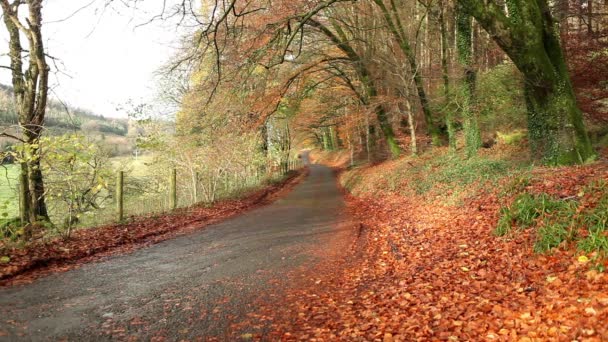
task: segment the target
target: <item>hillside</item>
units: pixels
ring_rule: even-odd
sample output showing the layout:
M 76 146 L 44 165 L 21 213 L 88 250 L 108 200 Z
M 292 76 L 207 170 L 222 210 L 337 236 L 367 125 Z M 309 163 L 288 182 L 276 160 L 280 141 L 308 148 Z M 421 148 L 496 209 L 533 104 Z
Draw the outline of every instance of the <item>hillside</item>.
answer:
M 47 135 L 59 135 L 74 132 L 80 132 L 85 135 L 104 142 L 103 144 L 108 146 L 114 155 L 122 155 L 130 153 L 133 145 L 133 139 L 128 138 L 130 126 L 128 119 L 107 118 L 90 110 L 86 109 L 69 106 L 55 99 L 51 99 L 48 104 L 45 122 Z M 18 119 L 14 106 L 12 87 L 6 85 L 0 84 L 0 130 L 15 133 Z M 13 144 L 14 140 L 0 137 L 0 148 L 5 149 Z

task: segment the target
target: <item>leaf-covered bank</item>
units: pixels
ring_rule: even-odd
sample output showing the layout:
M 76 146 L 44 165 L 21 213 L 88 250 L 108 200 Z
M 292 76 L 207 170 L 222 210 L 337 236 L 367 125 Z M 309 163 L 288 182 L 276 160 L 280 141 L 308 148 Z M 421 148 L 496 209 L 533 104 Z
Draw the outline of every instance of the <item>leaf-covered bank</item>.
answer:
M 547 252 L 539 253 L 535 248 L 542 225 L 516 231 L 506 237 L 497 237 L 494 233 L 501 216 L 501 209 L 511 205 L 523 193 L 550 197 L 554 201 L 579 201 L 581 208 L 589 209 L 602 201 L 593 201 L 590 197 L 601 198 L 608 191 L 605 187 L 586 194 L 590 186 L 608 178 L 608 164 L 599 163 L 578 167 L 546 168 L 521 168 L 505 162 L 505 169 L 481 167 L 477 164 L 494 165 L 499 161 L 462 161 L 475 164 L 477 175 L 487 175 L 485 182 L 471 181 L 455 167 L 440 167 L 441 155 L 431 160 L 401 159 L 377 165 L 352 169 L 342 173 L 340 179 L 350 192 L 347 196 L 350 211 L 361 222 L 363 255 L 348 262 L 341 272 L 329 271 L 315 275 L 325 286 L 304 288 L 291 296 L 295 303 L 286 310 L 291 320 L 280 319 L 275 326 L 276 336 L 288 340 L 305 339 L 363 341 L 462 340 L 571 340 L 600 341 L 608 336 L 608 275 L 601 270 L 607 265 L 600 253 L 580 250 L 576 240 L 566 240 Z M 418 171 L 420 179 L 407 178 L 407 173 L 420 164 L 434 165 L 433 173 Z M 433 184 L 427 191 L 416 193 L 422 179 Z M 452 177 L 431 179 L 448 171 Z

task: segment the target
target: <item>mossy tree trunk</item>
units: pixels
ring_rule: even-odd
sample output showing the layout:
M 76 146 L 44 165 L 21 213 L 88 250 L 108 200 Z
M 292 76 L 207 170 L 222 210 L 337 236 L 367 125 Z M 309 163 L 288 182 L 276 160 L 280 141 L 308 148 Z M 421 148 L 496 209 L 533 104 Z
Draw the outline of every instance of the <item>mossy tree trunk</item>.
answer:
M 472 17 L 464 11 L 462 7 L 458 5 L 457 14 L 457 47 L 459 60 L 464 70 L 464 80 L 463 95 L 461 105 L 461 111 L 463 122 L 463 127 L 465 138 L 465 150 L 468 157 L 474 156 L 482 145 L 480 129 L 477 116 L 473 109 L 476 78 L 476 72 L 472 56 Z
M 440 26 L 441 42 L 441 63 L 443 84 L 445 121 L 448 135 L 448 144 L 451 151 L 456 151 L 456 134 L 454 124 L 453 113 L 449 107 L 450 101 L 450 87 L 448 61 L 449 60 L 448 37 L 448 32 L 445 20 L 445 5 L 443 0 L 440 0 L 439 5 L 439 16 L 438 18 Z
M 533 156 L 547 164 L 567 164 L 582 163 L 596 157 L 584 124 L 582 113 L 578 106 L 567 69 L 558 33 L 559 28 L 553 18 L 547 0 L 507 0 L 507 6 L 509 14 L 505 14 L 503 8 L 495 3 L 478 0 L 457 0 L 477 20 L 507 54 L 523 74 L 526 82 L 525 93 L 528 110 L 528 122 L 530 143 Z
M 27 211 L 21 214 L 27 223 L 35 223 L 39 220 L 49 221 L 45 198 L 45 191 L 42 173 L 40 167 L 40 151 L 39 140 L 43 131 L 48 92 L 49 67 L 46 61 L 42 35 L 42 0 L 15 1 L 11 3 L 7 0 L 0 0 L 0 7 L 2 8 L 4 24 L 9 34 L 9 54 L 15 103 L 18 114 L 24 149 L 22 154 L 21 171 L 23 182 L 27 177 L 27 184 L 21 187 L 22 191 L 21 197 L 30 203 L 22 203 L 22 209 Z M 27 14 L 20 14 L 19 10 L 21 5 L 26 5 Z M 29 49 L 24 49 L 22 42 L 22 37 L 26 38 Z M 28 57 L 27 62 L 27 69 L 24 70 L 24 56 L 27 52 Z

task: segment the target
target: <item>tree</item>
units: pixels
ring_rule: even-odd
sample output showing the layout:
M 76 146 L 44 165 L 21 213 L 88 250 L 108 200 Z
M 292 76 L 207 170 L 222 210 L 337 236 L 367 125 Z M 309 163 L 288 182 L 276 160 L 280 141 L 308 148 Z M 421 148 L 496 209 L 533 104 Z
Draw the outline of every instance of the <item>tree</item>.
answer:
M 15 0 L 11 2 L 7 0 L 0 0 L 3 13 L 3 20 L 9 34 L 9 53 L 15 104 L 18 114 L 20 128 L 22 132 L 22 141 L 24 145 L 20 158 L 21 166 L 21 202 L 22 221 L 32 224 L 39 220 L 48 220 L 48 215 L 45 199 L 45 192 L 42 172 L 40 166 L 40 151 L 39 140 L 43 131 L 47 102 L 49 70 L 44 49 L 42 34 L 42 0 Z M 19 11 L 24 4 L 28 15 L 21 15 Z M 27 50 L 22 43 L 22 35 L 27 39 Z M 24 71 L 24 63 L 29 64 Z
M 60 136 L 41 138 L 40 143 L 43 156 L 41 166 L 45 176 L 47 193 L 51 202 L 59 205 L 53 212 L 53 217 L 60 216 L 63 230 L 61 231 L 65 237 L 70 237 L 72 229 L 79 222 L 82 215 L 90 214 L 99 209 L 110 197 L 108 190 L 108 183 L 113 174 L 110 167 L 108 155 L 102 148 L 84 136 L 76 134 L 68 134 Z
M 351 43 L 352 39 L 349 39 L 341 28 L 335 22 L 333 26 L 334 31 L 330 30 L 327 26 L 316 20 L 308 17 L 306 24 L 317 29 L 333 43 L 338 49 L 344 53 L 353 66 L 358 78 L 364 89 L 360 97 L 360 101 L 365 105 L 369 105 L 379 94 L 376 86 L 373 81 L 372 76 L 364 60 L 360 55 L 353 47 Z M 376 114 L 381 129 L 383 133 L 392 156 L 397 157 L 402 152 L 396 139 L 395 134 L 388 120 L 386 111 L 382 105 L 378 104 L 374 106 Z
M 457 43 L 459 59 L 461 64 L 464 69 L 464 85 L 462 91 L 463 95 L 461 107 L 461 111 L 463 120 L 463 126 L 465 137 L 465 144 L 466 154 L 470 157 L 477 153 L 482 144 L 481 138 L 481 134 L 476 114 L 473 111 L 474 94 L 476 83 L 476 71 L 473 65 L 472 36 L 472 20 L 471 16 L 459 7 L 456 14 L 457 18 Z
M 584 124 L 582 113 L 577 103 L 562 50 L 557 25 L 546 0 L 511 0 L 506 2 L 508 14 L 494 1 L 468 0 L 458 0 L 465 10 L 474 17 L 511 59 L 525 77 L 525 94 L 528 111 L 528 125 L 530 142 L 533 155 L 548 164 L 564 164 L 583 163 L 596 157 Z
M 437 146 L 441 145 L 441 141 L 440 132 L 435 122 L 431 111 L 427 93 L 424 86 L 423 79 L 416 57 L 415 52 L 412 47 L 407 36 L 401 20 L 399 16 L 398 9 L 394 0 L 390 0 L 390 9 L 385 5 L 384 0 L 373 0 L 376 5 L 381 9 L 384 19 L 390 31 L 406 58 L 409 65 L 412 76 L 421 105 L 428 131 L 434 145 Z

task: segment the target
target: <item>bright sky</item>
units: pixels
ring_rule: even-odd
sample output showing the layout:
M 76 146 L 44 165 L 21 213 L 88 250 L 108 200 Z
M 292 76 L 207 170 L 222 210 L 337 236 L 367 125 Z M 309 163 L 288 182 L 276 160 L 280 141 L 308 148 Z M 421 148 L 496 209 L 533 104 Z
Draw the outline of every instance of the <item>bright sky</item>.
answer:
M 57 96 L 70 105 L 86 108 L 104 116 L 125 117 L 126 112 L 116 109 L 131 99 L 136 103 L 153 101 L 158 91 L 154 77 L 155 71 L 165 63 L 172 55 L 180 37 L 186 33 L 185 29 L 176 25 L 176 20 L 168 21 L 157 21 L 138 27 L 162 12 L 162 0 L 143 0 L 136 9 L 130 9 L 118 4 L 108 8 L 104 6 L 106 0 L 46 0 L 43 10 L 43 35 L 46 41 L 46 48 L 49 54 L 60 59 L 63 63 L 59 67 L 61 72 L 51 78 L 51 83 Z M 8 53 L 8 38 L 5 26 L 0 21 L 0 54 Z M 10 70 L 0 69 L 0 83 L 10 84 Z M 2 56 L 0 64 L 8 65 L 7 58 Z

